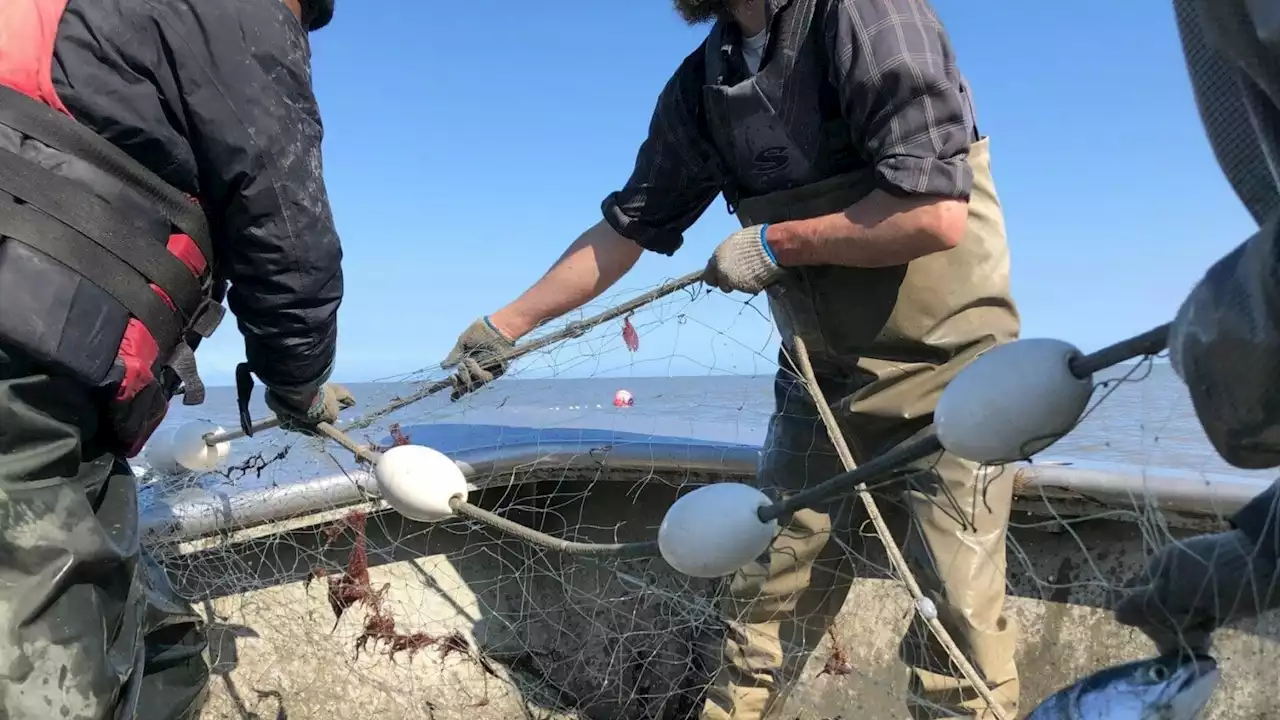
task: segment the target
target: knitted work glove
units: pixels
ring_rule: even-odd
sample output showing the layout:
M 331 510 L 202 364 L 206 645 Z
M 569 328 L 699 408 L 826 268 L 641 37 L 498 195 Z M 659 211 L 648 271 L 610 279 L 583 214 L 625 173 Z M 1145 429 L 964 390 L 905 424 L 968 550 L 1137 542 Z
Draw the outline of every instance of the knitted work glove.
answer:
M 442 369 L 457 368 L 452 377 L 453 390 L 450 397 L 454 400 L 490 382 L 505 373 L 509 363 L 496 359 L 514 349 L 514 343 L 501 334 L 489 321 L 487 317 L 482 317 L 473 322 L 459 337 L 454 347 L 441 364 Z
M 1222 625 L 1237 619 L 1255 616 L 1280 605 L 1280 578 L 1275 560 L 1260 553 L 1248 537 L 1237 530 L 1172 541 L 1153 556 L 1144 571 L 1136 580 L 1134 590 L 1120 601 L 1115 610 L 1117 622 L 1139 628 L 1155 642 L 1160 651 L 1208 650 L 1211 633 Z
M 703 281 L 726 292 L 739 291 L 756 295 L 781 278 L 785 272 L 777 263 L 764 239 L 767 225 L 756 225 L 741 230 L 732 234 L 717 247 L 704 270 Z
M 340 410 L 355 406 L 355 398 L 344 386 L 334 383 L 326 383 L 320 389 L 309 404 L 294 398 L 286 397 L 268 389 L 265 396 L 265 402 L 280 420 L 282 429 L 308 434 L 312 434 L 316 425 L 321 422 L 333 424 L 338 420 Z

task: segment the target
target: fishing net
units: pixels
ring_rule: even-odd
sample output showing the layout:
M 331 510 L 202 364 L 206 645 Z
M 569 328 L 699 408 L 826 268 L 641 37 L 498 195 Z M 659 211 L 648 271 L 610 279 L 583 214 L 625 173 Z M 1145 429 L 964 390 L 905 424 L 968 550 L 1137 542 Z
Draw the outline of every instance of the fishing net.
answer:
M 378 501 L 370 474 L 348 452 L 316 439 L 271 430 L 234 443 L 227 461 L 214 473 L 146 474 L 143 504 L 149 546 L 182 594 L 208 619 L 214 676 L 205 718 L 696 718 L 711 679 L 726 668 L 721 646 L 742 625 L 726 621 L 720 602 L 729 581 L 694 579 L 672 571 L 660 558 L 553 552 L 482 522 L 461 518 L 430 524 L 407 520 Z M 384 448 L 409 441 L 438 448 L 467 465 L 472 504 L 547 535 L 588 544 L 654 539 L 664 512 L 680 494 L 714 481 L 750 481 L 772 412 L 779 343 L 763 297 L 746 301 L 695 285 L 655 297 L 641 288 L 620 291 L 537 333 L 557 339 L 515 363 L 503 378 L 455 403 L 443 392 L 420 397 L 446 375 L 435 366 L 376 384 L 350 385 L 362 404 L 343 419 L 355 440 Z M 1157 511 L 1150 488 L 1172 482 L 1184 489 L 1257 478 L 1233 472 L 1211 453 L 1178 380 L 1158 357 L 1103 372 L 1090 410 L 1080 427 L 1030 464 L 989 470 L 1014 474 L 1015 501 L 1008 552 L 1008 619 L 1018 627 L 1024 711 L 1055 689 L 1106 664 L 1150 653 L 1138 634 L 1111 623 L 1106 607 L 1151 551 L 1181 534 L 1220 526 L 1229 498 L 1216 507 L 1193 492 Z M 850 591 L 827 600 L 840 609 L 833 624 L 783 638 L 788 718 L 901 717 L 911 686 L 899 657 L 899 639 L 937 607 L 919 599 L 869 523 L 832 538 L 828 553 L 846 560 L 813 581 Z M 1276 631 L 1265 618 L 1230 634 L 1236 682 L 1247 682 L 1280 657 L 1261 638 Z M 213 388 L 204 407 L 175 407 L 167 428 L 200 418 L 235 428 L 234 392 Z M 872 483 L 888 524 L 897 532 L 892 485 Z M 595 325 L 584 321 L 639 295 L 650 300 Z M 942 652 L 926 660 L 941 673 L 958 675 L 955 660 Z M 635 404 L 613 405 L 619 390 L 628 391 Z

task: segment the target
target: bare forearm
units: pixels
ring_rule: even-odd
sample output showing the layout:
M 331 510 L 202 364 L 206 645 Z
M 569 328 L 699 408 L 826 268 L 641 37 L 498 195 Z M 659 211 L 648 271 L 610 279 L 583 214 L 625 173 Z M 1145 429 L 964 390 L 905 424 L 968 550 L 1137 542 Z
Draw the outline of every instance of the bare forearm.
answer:
M 643 251 L 639 245 L 620 235 L 602 220 L 581 235 L 561 256 L 545 275 L 514 301 L 490 316 L 490 322 L 509 339 L 514 340 L 526 334 L 541 323 L 572 311 L 594 299 L 614 284 L 634 266 Z
M 843 212 L 802 220 L 770 224 L 766 232 L 766 241 L 781 266 L 830 265 L 873 268 L 905 264 L 920 257 L 954 247 L 963 235 L 967 219 L 967 204 L 959 200 L 928 197 L 914 198 L 899 198 L 877 190 Z

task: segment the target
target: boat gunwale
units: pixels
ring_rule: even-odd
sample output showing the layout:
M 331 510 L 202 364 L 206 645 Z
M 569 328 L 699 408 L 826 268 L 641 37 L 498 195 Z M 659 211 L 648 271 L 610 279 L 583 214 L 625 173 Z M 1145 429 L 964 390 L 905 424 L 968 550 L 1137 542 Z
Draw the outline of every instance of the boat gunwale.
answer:
M 1185 520 L 1191 526 L 1221 522 L 1270 485 L 1268 481 L 1240 475 L 1080 461 L 1036 459 L 986 471 L 1016 473 L 1014 484 L 1019 510 L 1049 517 L 1080 515 L 1051 507 L 1053 502 L 1066 500 L 1085 508 L 1125 511 L 1135 520 L 1144 505 Z M 695 473 L 732 481 L 753 477 L 761 449 L 754 445 L 652 436 L 637 440 L 619 440 L 609 434 L 580 431 L 575 438 L 512 442 L 446 452 L 461 468 L 473 492 L 546 479 L 550 472 L 592 471 L 608 480 L 612 473 L 645 473 L 655 477 Z M 164 482 L 148 486 L 141 499 L 141 526 L 147 544 L 183 543 L 360 506 L 384 507 L 373 474 L 360 469 L 264 487 L 240 490 L 232 487 L 209 488 L 190 484 L 168 493 Z M 1125 513 L 1116 513 L 1115 519 L 1125 520 Z

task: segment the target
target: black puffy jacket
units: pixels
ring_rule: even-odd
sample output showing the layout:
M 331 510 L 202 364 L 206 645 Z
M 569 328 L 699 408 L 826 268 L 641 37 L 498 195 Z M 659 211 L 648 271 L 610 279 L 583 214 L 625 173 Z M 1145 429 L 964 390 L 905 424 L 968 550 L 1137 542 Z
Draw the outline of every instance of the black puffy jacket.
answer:
M 210 218 L 217 271 L 231 283 L 226 299 L 243 335 L 250 366 L 265 384 L 281 389 L 308 389 L 327 379 L 334 360 L 337 333 L 336 316 L 342 297 L 341 251 L 323 179 L 321 156 L 322 123 L 311 85 L 309 40 L 306 30 L 281 0 L 69 0 L 57 32 L 52 79 L 62 102 L 73 116 L 180 190 L 199 198 Z

